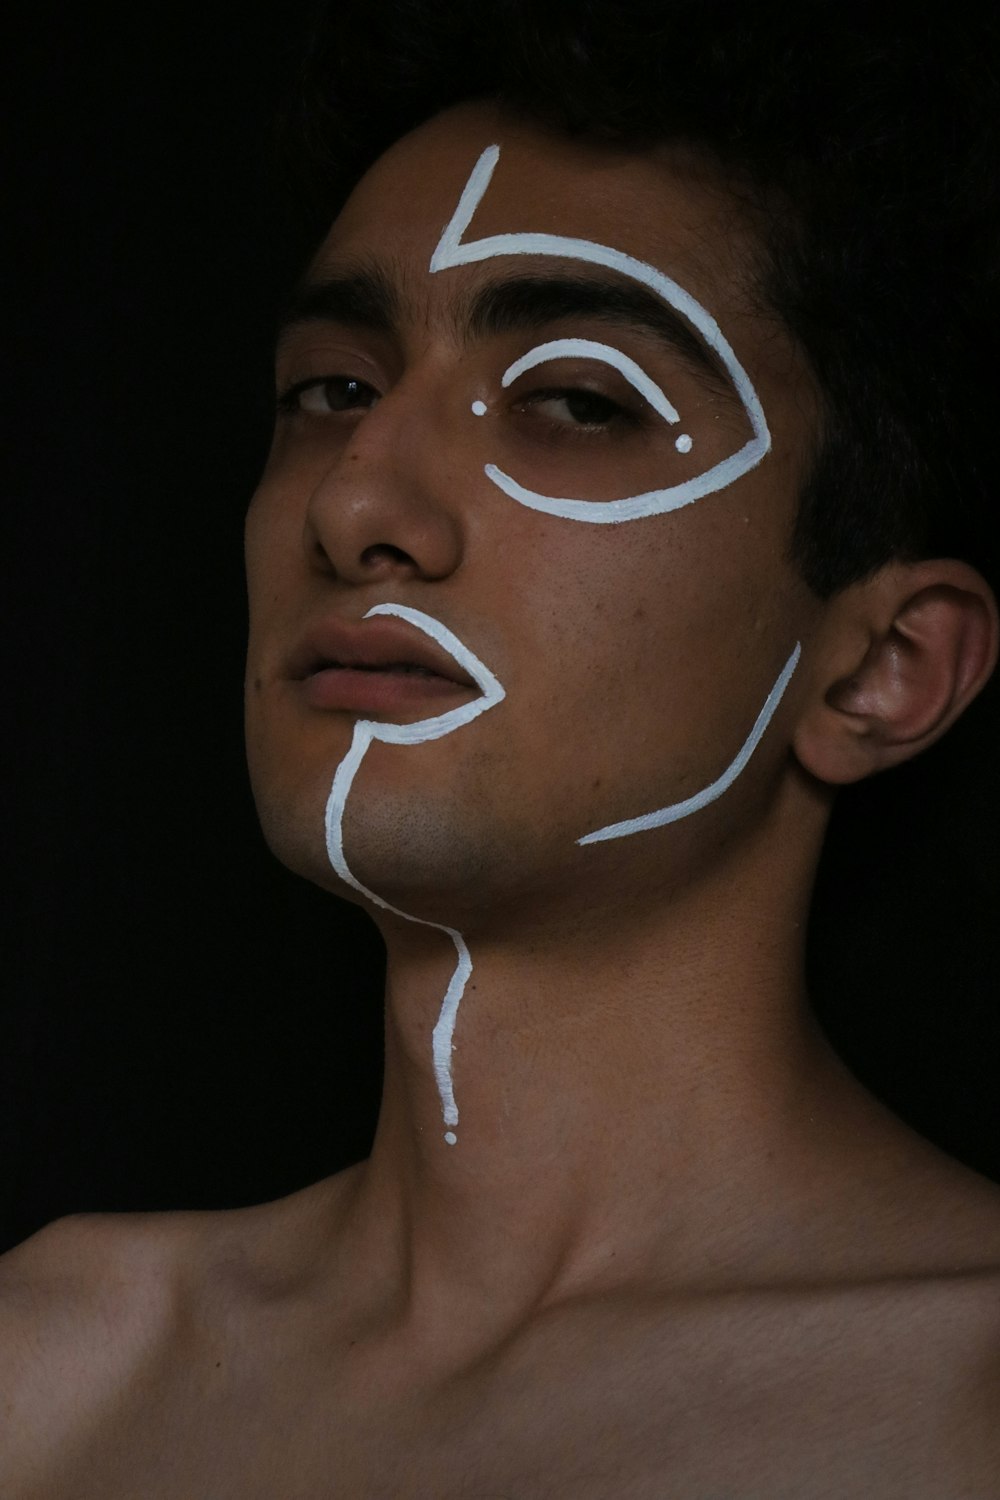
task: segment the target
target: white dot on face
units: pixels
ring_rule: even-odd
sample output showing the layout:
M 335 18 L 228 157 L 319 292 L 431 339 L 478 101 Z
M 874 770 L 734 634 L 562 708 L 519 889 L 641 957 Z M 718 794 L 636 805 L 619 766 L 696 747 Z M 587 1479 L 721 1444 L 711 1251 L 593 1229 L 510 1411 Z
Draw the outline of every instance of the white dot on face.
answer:
M 676 438 L 675 443 L 675 447 L 678 452 L 687 453 L 691 451 L 693 444 L 693 440 L 690 435 L 683 433 Z
M 471 409 L 473 413 L 479 416 L 485 415 L 488 409 L 486 403 L 480 400 L 477 400 L 472 403 Z
M 447 1131 L 444 1136 L 445 1141 L 450 1145 L 454 1145 L 457 1144 L 457 1135 L 451 1131 Z

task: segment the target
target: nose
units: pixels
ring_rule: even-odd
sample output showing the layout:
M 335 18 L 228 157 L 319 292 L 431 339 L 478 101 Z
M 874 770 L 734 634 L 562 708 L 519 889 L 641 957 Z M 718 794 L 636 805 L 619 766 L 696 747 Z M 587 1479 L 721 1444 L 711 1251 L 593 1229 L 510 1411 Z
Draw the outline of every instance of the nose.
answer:
M 455 572 L 462 559 L 465 532 L 462 518 L 463 486 L 455 449 L 458 433 L 448 432 L 431 382 L 414 371 L 361 417 L 335 462 L 324 473 L 311 494 L 305 515 L 304 544 L 313 567 L 346 583 L 360 585 L 412 578 L 439 580 Z

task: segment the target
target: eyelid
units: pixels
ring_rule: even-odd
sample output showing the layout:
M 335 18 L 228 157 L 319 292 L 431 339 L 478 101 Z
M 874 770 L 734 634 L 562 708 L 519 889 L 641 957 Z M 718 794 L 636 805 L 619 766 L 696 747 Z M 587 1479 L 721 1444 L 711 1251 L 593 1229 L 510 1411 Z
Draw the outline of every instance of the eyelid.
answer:
M 594 359 L 614 367 L 666 422 L 674 425 L 680 421 L 678 413 L 660 388 L 641 368 L 638 364 L 613 346 L 589 339 L 566 338 L 549 341 L 535 347 L 513 362 L 504 373 L 501 383 L 505 389 L 525 371 L 553 359 L 571 357 Z
M 356 337 L 336 336 L 328 330 L 310 330 L 311 336 L 279 341 L 275 361 L 275 379 L 287 387 L 300 380 L 347 377 L 357 379 L 378 388 L 383 384 L 386 372 L 386 362 L 381 352 Z

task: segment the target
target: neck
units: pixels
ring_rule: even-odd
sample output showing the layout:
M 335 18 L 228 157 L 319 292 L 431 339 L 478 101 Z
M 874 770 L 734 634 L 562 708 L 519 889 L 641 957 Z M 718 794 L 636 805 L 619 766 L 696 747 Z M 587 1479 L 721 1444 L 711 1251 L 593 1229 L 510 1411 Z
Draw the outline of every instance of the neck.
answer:
M 456 955 L 446 933 L 402 921 L 388 921 L 387 1052 L 383 1107 L 372 1157 L 353 1180 L 350 1254 L 377 1265 L 407 1307 L 467 1301 L 508 1327 L 546 1299 L 654 1273 L 698 1283 L 710 1265 L 721 1275 L 747 1273 L 774 1248 L 775 1220 L 789 1215 L 789 1203 L 810 1195 L 818 1162 L 861 1094 L 828 1049 L 807 1011 L 803 979 L 803 935 L 816 846 L 791 859 L 780 826 L 751 858 L 741 857 L 665 907 L 618 906 L 613 923 L 553 924 L 543 933 L 482 934 L 469 940 L 473 966 L 457 1019 L 451 1067 L 460 1120 L 448 1145 L 430 1038 Z

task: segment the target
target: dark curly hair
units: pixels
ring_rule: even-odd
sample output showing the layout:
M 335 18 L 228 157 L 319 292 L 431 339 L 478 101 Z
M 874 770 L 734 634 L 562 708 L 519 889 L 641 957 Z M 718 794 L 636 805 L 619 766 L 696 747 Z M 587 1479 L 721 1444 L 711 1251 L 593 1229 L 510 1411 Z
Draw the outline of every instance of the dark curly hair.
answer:
M 991 537 L 998 310 L 998 22 L 965 0 L 947 6 L 880 0 L 558 0 L 378 0 L 370 7 L 319 5 L 285 129 L 285 160 L 297 175 L 320 235 L 362 172 L 395 140 L 442 109 L 466 100 L 489 99 L 573 136 L 640 149 L 665 140 L 683 143 L 705 155 L 754 214 L 764 252 L 759 292 L 805 351 L 823 398 L 822 431 L 800 502 L 791 553 L 811 588 L 822 598 L 864 578 L 894 557 L 959 555 L 995 577 Z

